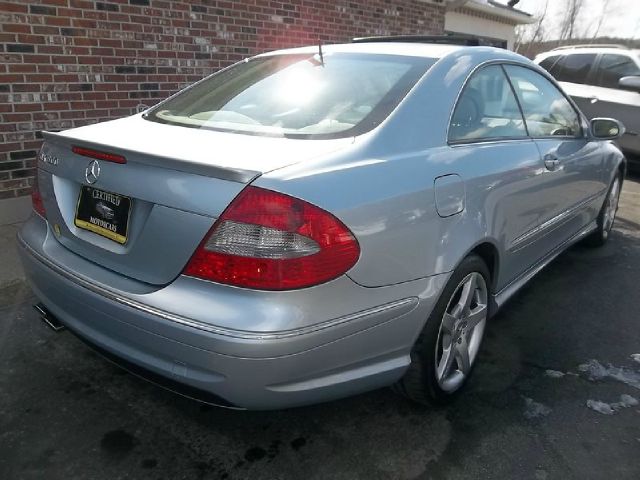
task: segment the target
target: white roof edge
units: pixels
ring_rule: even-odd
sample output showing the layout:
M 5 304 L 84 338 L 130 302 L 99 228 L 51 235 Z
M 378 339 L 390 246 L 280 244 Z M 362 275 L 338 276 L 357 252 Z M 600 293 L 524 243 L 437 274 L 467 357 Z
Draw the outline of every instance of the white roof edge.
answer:
M 570 53 L 592 53 L 596 54 L 601 53 L 616 53 L 620 54 L 629 53 L 640 53 L 640 49 L 608 47 L 605 46 L 601 47 L 588 47 L 576 45 L 575 47 L 571 46 L 567 46 L 567 48 L 546 50 L 537 54 L 535 58 L 541 57 L 545 57 Z

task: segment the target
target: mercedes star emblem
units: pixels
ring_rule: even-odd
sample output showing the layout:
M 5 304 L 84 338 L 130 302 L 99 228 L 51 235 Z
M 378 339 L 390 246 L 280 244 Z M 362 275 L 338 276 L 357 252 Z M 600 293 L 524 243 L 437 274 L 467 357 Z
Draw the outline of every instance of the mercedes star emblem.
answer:
M 89 163 L 86 169 L 85 173 L 85 177 L 86 181 L 90 184 L 95 184 L 98 179 L 100 175 L 100 171 L 101 171 L 99 163 L 97 160 L 93 160 L 93 161 Z

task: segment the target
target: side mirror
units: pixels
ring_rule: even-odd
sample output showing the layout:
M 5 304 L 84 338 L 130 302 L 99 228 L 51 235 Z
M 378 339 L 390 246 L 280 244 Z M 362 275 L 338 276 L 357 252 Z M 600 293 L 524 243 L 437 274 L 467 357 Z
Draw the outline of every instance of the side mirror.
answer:
M 591 132 L 594 138 L 611 140 L 619 138 L 625 133 L 625 128 L 623 124 L 615 119 L 607 118 L 595 118 L 590 121 Z
M 622 89 L 640 92 L 640 76 L 628 76 L 620 78 L 619 83 L 619 87 Z

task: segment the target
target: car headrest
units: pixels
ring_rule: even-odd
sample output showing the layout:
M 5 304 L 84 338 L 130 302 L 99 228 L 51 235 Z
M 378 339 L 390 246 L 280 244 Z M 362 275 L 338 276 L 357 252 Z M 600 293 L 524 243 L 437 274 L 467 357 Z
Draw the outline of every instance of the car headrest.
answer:
M 453 119 L 453 123 L 458 126 L 467 127 L 477 125 L 481 119 L 483 115 L 485 105 L 484 100 L 480 91 L 474 88 L 467 87 L 465 88 L 456 108 Z

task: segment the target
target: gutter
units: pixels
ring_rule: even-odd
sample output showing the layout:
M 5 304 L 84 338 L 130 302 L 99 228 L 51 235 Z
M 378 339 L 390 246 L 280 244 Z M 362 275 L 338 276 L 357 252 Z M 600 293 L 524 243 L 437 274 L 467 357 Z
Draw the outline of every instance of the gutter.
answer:
M 449 10 L 454 10 L 462 7 L 470 1 L 468 0 L 450 0 L 447 4 L 446 9 Z
M 471 0 L 453 0 L 447 4 L 447 10 L 453 10 L 464 7 L 474 11 L 498 17 L 509 20 L 517 24 L 530 24 L 535 22 L 536 20 L 533 16 L 524 12 L 502 4 L 493 0 L 488 0 L 488 3 L 481 3 Z

